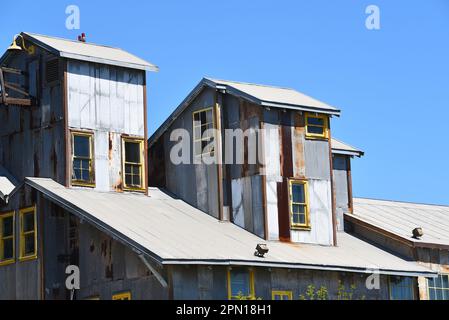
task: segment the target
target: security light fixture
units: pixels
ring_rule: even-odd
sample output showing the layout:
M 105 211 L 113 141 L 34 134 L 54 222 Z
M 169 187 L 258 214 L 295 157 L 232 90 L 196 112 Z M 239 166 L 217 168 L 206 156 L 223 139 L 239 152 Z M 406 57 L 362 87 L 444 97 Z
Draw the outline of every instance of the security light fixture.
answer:
M 423 235 L 423 231 L 421 227 L 417 227 L 412 230 L 413 238 L 418 239 L 420 239 Z
M 268 253 L 269 250 L 266 244 L 257 244 L 255 253 L 253 254 L 258 257 L 262 257 L 263 258 L 266 253 Z

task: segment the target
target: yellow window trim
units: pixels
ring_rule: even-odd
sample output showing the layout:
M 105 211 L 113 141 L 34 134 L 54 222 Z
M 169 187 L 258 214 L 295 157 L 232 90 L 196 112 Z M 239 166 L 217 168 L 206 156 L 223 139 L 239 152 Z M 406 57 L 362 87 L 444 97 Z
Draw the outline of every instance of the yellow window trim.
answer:
M 254 272 L 252 269 L 248 269 L 250 282 L 249 287 L 250 285 L 250 295 L 245 297 L 248 300 L 253 300 L 255 299 L 255 295 L 254 276 Z M 227 282 L 228 296 L 228 300 L 233 300 L 233 298 L 237 298 L 236 296 L 232 296 L 231 277 L 232 268 L 229 268 L 227 271 Z
M 127 291 L 129 292 L 125 292 L 114 294 L 113 293 L 112 300 L 131 300 L 131 292 Z
M 71 168 L 72 172 L 71 184 L 74 186 L 95 187 L 94 164 L 94 156 L 93 142 L 94 134 L 91 132 L 77 131 L 73 130 L 71 131 L 72 137 L 72 166 Z M 90 156 L 89 158 L 81 157 L 76 157 L 85 160 L 89 160 L 89 177 L 91 180 L 90 182 L 82 180 L 78 180 L 73 178 L 73 172 L 74 170 L 73 165 L 75 157 L 74 150 L 74 140 L 75 136 L 89 137 L 89 146 Z
M 215 129 L 215 119 L 214 108 L 212 107 L 207 107 L 209 108 L 205 108 L 197 110 L 192 112 L 192 135 L 194 154 L 195 157 L 201 157 L 204 155 L 208 155 L 213 156 L 215 152 L 215 138 L 214 136 L 205 138 L 201 137 L 199 139 L 195 139 L 195 128 L 199 128 L 203 126 L 208 126 L 206 125 L 212 124 L 212 128 Z M 210 138 L 214 139 L 213 140 L 214 148 L 214 152 L 203 152 L 196 154 L 195 151 L 195 142 L 204 141 L 209 141 Z M 212 113 L 212 122 L 208 122 L 204 124 L 199 125 L 195 125 L 195 115 L 203 112 L 207 112 L 209 111 L 213 112 Z
M 320 114 L 305 113 L 305 126 L 306 138 L 315 139 L 328 139 L 329 137 L 329 120 L 328 116 Z M 311 123 L 311 126 L 318 127 L 322 127 L 323 129 L 323 134 L 309 133 L 308 130 L 309 122 L 309 118 L 318 118 L 323 120 L 323 124 L 322 126 L 318 125 L 312 125 Z
M 37 221 L 36 206 L 31 206 L 33 207 L 24 208 L 19 210 L 20 228 L 19 251 L 19 261 L 23 261 L 32 260 L 37 258 Z M 23 218 L 24 214 L 29 213 L 33 211 L 34 221 L 34 229 L 33 231 L 29 231 L 25 233 L 23 230 L 24 223 L 23 222 Z M 25 246 L 24 248 L 25 242 L 25 235 L 28 234 L 32 234 L 30 233 L 34 233 L 34 250 L 33 254 L 26 255 L 24 254 Z
M 145 191 L 145 164 L 144 143 L 144 139 L 140 138 L 126 137 L 122 137 L 122 172 L 123 190 L 128 191 L 136 191 L 140 192 Z M 125 168 L 126 164 L 139 165 L 139 173 L 140 177 L 141 187 L 126 186 L 126 181 Z M 134 143 L 138 143 L 140 152 L 140 163 L 125 162 L 125 142 Z
M 292 300 L 292 291 L 285 291 L 277 290 L 273 290 L 272 293 L 272 300 L 275 300 L 275 297 L 278 296 L 288 296 L 288 299 L 286 300 Z
M 309 206 L 309 202 L 308 181 L 306 180 L 300 180 L 290 179 L 289 182 L 289 211 L 291 227 L 292 229 L 305 230 L 310 230 L 311 228 L 310 221 Z M 304 224 L 294 223 L 293 220 L 293 214 L 292 207 L 293 209 L 293 204 L 305 205 L 305 222 Z M 293 201 L 292 186 L 296 184 L 299 184 L 304 185 L 305 199 L 305 203 L 293 203 Z
M 15 211 L 9 211 L 11 212 L 0 213 L 0 266 L 11 264 L 15 262 Z M 11 237 L 8 237 L 13 239 L 13 258 L 5 260 L 1 260 L 1 255 L 2 255 L 4 251 L 3 244 L 6 237 L 3 237 L 3 229 L 2 231 L 3 225 L 3 220 L 4 218 L 8 218 L 10 217 L 14 218 L 13 219 L 13 224 L 12 229 L 13 227 L 13 233 Z

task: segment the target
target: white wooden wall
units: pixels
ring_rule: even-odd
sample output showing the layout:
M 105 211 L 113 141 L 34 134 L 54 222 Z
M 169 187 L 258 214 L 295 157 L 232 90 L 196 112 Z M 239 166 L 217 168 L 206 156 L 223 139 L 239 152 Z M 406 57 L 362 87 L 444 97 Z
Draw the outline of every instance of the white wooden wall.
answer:
M 72 129 L 90 130 L 94 132 L 95 172 L 96 189 L 103 191 L 115 190 L 121 181 L 121 133 L 144 138 L 144 75 L 142 71 L 71 60 L 67 63 L 68 126 Z

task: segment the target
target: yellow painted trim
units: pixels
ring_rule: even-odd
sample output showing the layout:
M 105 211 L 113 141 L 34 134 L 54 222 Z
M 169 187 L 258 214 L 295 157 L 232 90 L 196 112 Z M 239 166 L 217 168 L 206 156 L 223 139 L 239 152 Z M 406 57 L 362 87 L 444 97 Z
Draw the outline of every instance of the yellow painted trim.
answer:
M 91 132 L 87 132 L 77 131 L 71 130 L 72 148 L 72 154 L 71 177 L 71 184 L 74 186 L 91 187 L 95 187 L 94 156 L 94 150 L 93 146 L 94 142 L 94 134 Z M 78 157 L 75 158 L 85 159 L 89 160 L 89 177 L 91 181 L 88 181 L 73 179 L 73 172 L 74 170 L 73 165 L 75 157 L 74 153 L 74 140 L 75 136 L 83 136 L 89 138 L 89 146 L 90 158 Z
M 272 293 L 272 300 L 275 300 L 275 297 L 278 296 L 288 296 L 288 299 L 286 300 L 293 300 L 293 298 L 292 291 L 285 291 L 277 290 L 273 290 Z M 285 299 L 280 299 L 283 300 Z
M 329 137 L 329 117 L 325 115 L 319 114 L 306 113 L 305 116 L 305 126 L 306 138 L 315 139 L 328 139 Z M 323 120 L 323 126 L 319 126 L 319 127 L 323 127 L 323 134 L 319 134 L 311 133 L 308 132 L 308 128 L 309 124 L 308 125 L 309 118 L 318 118 Z M 310 125 L 313 126 L 317 126 L 318 128 L 318 125 Z
M 206 108 L 200 109 L 192 112 L 192 142 L 193 142 L 192 146 L 195 153 L 195 142 L 202 141 L 207 140 L 200 137 L 200 139 L 195 139 L 195 128 L 208 125 L 208 124 L 212 124 L 212 128 L 216 130 L 215 116 L 215 112 L 216 112 L 214 107 L 208 107 Z M 194 118 L 196 114 L 203 112 L 207 112 L 209 111 L 213 112 L 212 113 L 212 122 L 208 122 L 199 126 L 195 126 L 195 122 Z M 212 136 L 213 140 L 214 148 L 214 152 L 203 152 L 198 154 L 194 153 L 195 158 L 196 157 L 202 157 L 203 155 L 207 155 L 212 156 L 217 153 L 216 152 L 216 141 L 215 136 Z
M 129 290 L 128 292 L 124 292 L 118 293 L 112 295 L 112 300 L 131 300 L 131 293 Z
M 36 206 L 31 206 L 33 207 L 24 208 L 19 210 L 20 229 L 19 250 L 19 261 L 23 261 L 32 260 L 37 258 L 37 221 Z M 33 211 L 34 217 L 34 253 L 30 255 L 24 255 L 24 237 L 25 235 L 23 231 L 23 218 L 24 214 L 29 213 Z
M 10 212 L 0 213 L 0 266 L 3 266 L 15 263 L 15 242 L 16 236 L 15 238 L 16 233 L 15 228 L 15 211 L 8 211 Z M 4 218 L 8 218 L 10 217 L 14 218 L 13 219 L 13 227 L 12 225 L 13 231 L 12 235 L 13 243 L 13 258 L 5 260 L 1 260 L 1 253 L 2 255 L 4 249 L 3 246 L 3 232 L 2 228 L 3 224 L 3 220 Z
M 289 210 L 291 226 L 291 229 L 298 230 L 309 230 L 311 229 L 310 218 L 309 195 L 308 186 L 308 182 L 307 180 L 303 180 L 289 179 Z M 300 184 L 304 185 L 305 199 L 306 203 L 302 203 L 300 204 L 305 205 L 305 224 L 303 224 L 293 223 L 293 211 L 292 209 L 293 205 L 292 186 L 295 184 Z
M 254 300 L 255 298 L 255 290 L 254 271 L 251 269 L 246 269 L 249 273 L 249 279 L 250 283 L 249 284 L 250 291 L 250 295 L 245 298 L 249 300 Z M 228 300 L 233 300 L 234 296 L 232 296 L 231 277 L 232 268 L 228 268 L 227 273 L 227 284 L 228 296 Z
M 123 190 L 128 191 L 134 191 L 141 192 L 145 191 L 145 158 L 146 156 L 144 150 L 144 139 L 140 138 L 126 137 L 122 137 L 122 174 Z M 139 165 L 139 173 L 140 177 L 141 187 L 131 187 L 126 185 L 125 165 L 127 164 L 125 160 L 125 142 L 134 143 L 138 143 L 140 151 L 140 163 L 130 163 L 128 164 Z

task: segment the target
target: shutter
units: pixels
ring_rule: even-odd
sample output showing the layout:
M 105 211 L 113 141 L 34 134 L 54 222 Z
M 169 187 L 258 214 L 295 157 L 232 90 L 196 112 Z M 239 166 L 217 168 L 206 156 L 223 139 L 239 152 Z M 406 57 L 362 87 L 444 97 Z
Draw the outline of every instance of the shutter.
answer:
M 57 59 L 54 59 L 46 61 L 45 74 L 46 83 L 49 84 L 51 83 L 59 80 L 59 60 Z

